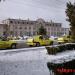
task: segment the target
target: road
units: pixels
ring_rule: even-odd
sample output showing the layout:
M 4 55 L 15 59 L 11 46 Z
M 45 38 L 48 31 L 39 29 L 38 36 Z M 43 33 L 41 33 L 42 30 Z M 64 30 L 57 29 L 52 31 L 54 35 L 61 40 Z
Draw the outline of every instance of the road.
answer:
M 27 43 L 18 43 L 17 46 L 17 48 L 24 48 L 29 47 L 25 44 Z
M 17 43 L 17 48 L 24 48 L 28 47 L 26 44 L 26 40 L 15 40 Z
M 12 51 L 8 50 L 4 51 L 6 50 L 0 51 L 0 75 L 50 75 L 49 71 L 47 67 L 46 54 L 47 53 L 45 49 L 44 48 L 42 49 L 37 50 L 39 49 L 36 50 L 36 51 L 32 49 L 33 50 L 26 51 L 28 50 L 24 50 L 20 51 L 22 50 L 15 50 L 17 51 L 14 50 L 10 50 Z
M 17 48 L 23 48 L 30 47 L 26 45 L 26 41 L 25 40 L 21 40 L 16 42 L 18 43 Z M 58 44 L 57 42 L 54 42 L 53 45 Z

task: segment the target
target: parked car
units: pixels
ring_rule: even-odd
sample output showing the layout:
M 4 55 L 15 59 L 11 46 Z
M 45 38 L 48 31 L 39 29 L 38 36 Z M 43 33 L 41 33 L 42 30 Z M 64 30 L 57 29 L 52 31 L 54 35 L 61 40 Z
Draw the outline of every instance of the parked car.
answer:
M 13 49 L 16 48 L 16 44 L 17 45 L 16 41 L 7 39 L 7 38 L 2 37 L 1 39 L 0 37 L 0 49 L 13 48 Z
M 27 39 L 26 44 L 29 46 L 39 46 L 48 45 L 52 45 L 53 44 L 53 40 L 52 40 L 47 36 L 40 35 L 36 35 L 36 36 L 31 37 Z
M 57 40 L 57 41 L 59 44 L 66 43 L 70 42 L 71 40 L 70 36 L 61 36 L 63 37 L 59 37 Z

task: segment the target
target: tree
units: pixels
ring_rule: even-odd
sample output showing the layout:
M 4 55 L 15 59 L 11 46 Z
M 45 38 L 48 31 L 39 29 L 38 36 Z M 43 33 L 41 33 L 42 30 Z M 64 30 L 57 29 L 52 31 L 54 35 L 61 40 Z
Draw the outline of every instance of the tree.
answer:
M 38 30 L 37 34 L 42 35 L 46 35 L 47 33 L 46 28 L 45 28 L 41 25 L 39 29 Z
M 75 41 L 75 4 L 73 4 L 70 2 L 68 2 L 67 5 L 66 13 L 67 17 L 67 21 L 71 24 L 69 24 L 70 26 L 71 36 L 74 43 Z

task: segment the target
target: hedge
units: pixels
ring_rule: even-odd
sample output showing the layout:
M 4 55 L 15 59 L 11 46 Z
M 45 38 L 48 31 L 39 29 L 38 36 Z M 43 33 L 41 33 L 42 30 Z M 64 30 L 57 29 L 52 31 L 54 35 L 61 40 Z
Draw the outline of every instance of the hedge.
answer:
M 75 50 L 75 43 L 67 43 L 69 44 L 64 44 L 51 46 L 46 46 L 46 47 L 48 54 L 54 54 L 68 50 Z

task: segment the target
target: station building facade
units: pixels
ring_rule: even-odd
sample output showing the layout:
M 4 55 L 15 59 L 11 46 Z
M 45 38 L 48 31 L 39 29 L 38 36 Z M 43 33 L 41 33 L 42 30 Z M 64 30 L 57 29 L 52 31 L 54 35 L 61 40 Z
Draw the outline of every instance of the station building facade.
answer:
M 28 19 L 28 20 L 14 19 L 7 19 L 2 21 L 3 24 L 7 26 L 3 27 L 4 28 L 4 32 L 3 33 L 7 31 L 5 30 L 8 30 L 10 35 L 15 36 L 24 36 L 25 35 L 30 36 L 37 35 L 37 32 L 39 28 L 41 25 L 45 27 L 43 28 L 46 28 L 47 34 L 49 36 L 61 36 L 62 32 L 62 24 L 60 23 L 55 23 L 51 21 L 50 22 L 46 22 L 46 21 L 40 18 L 35 21 L 33 21 Z M 7 29 L 7 27 L 8 27 L 8 28 Z

